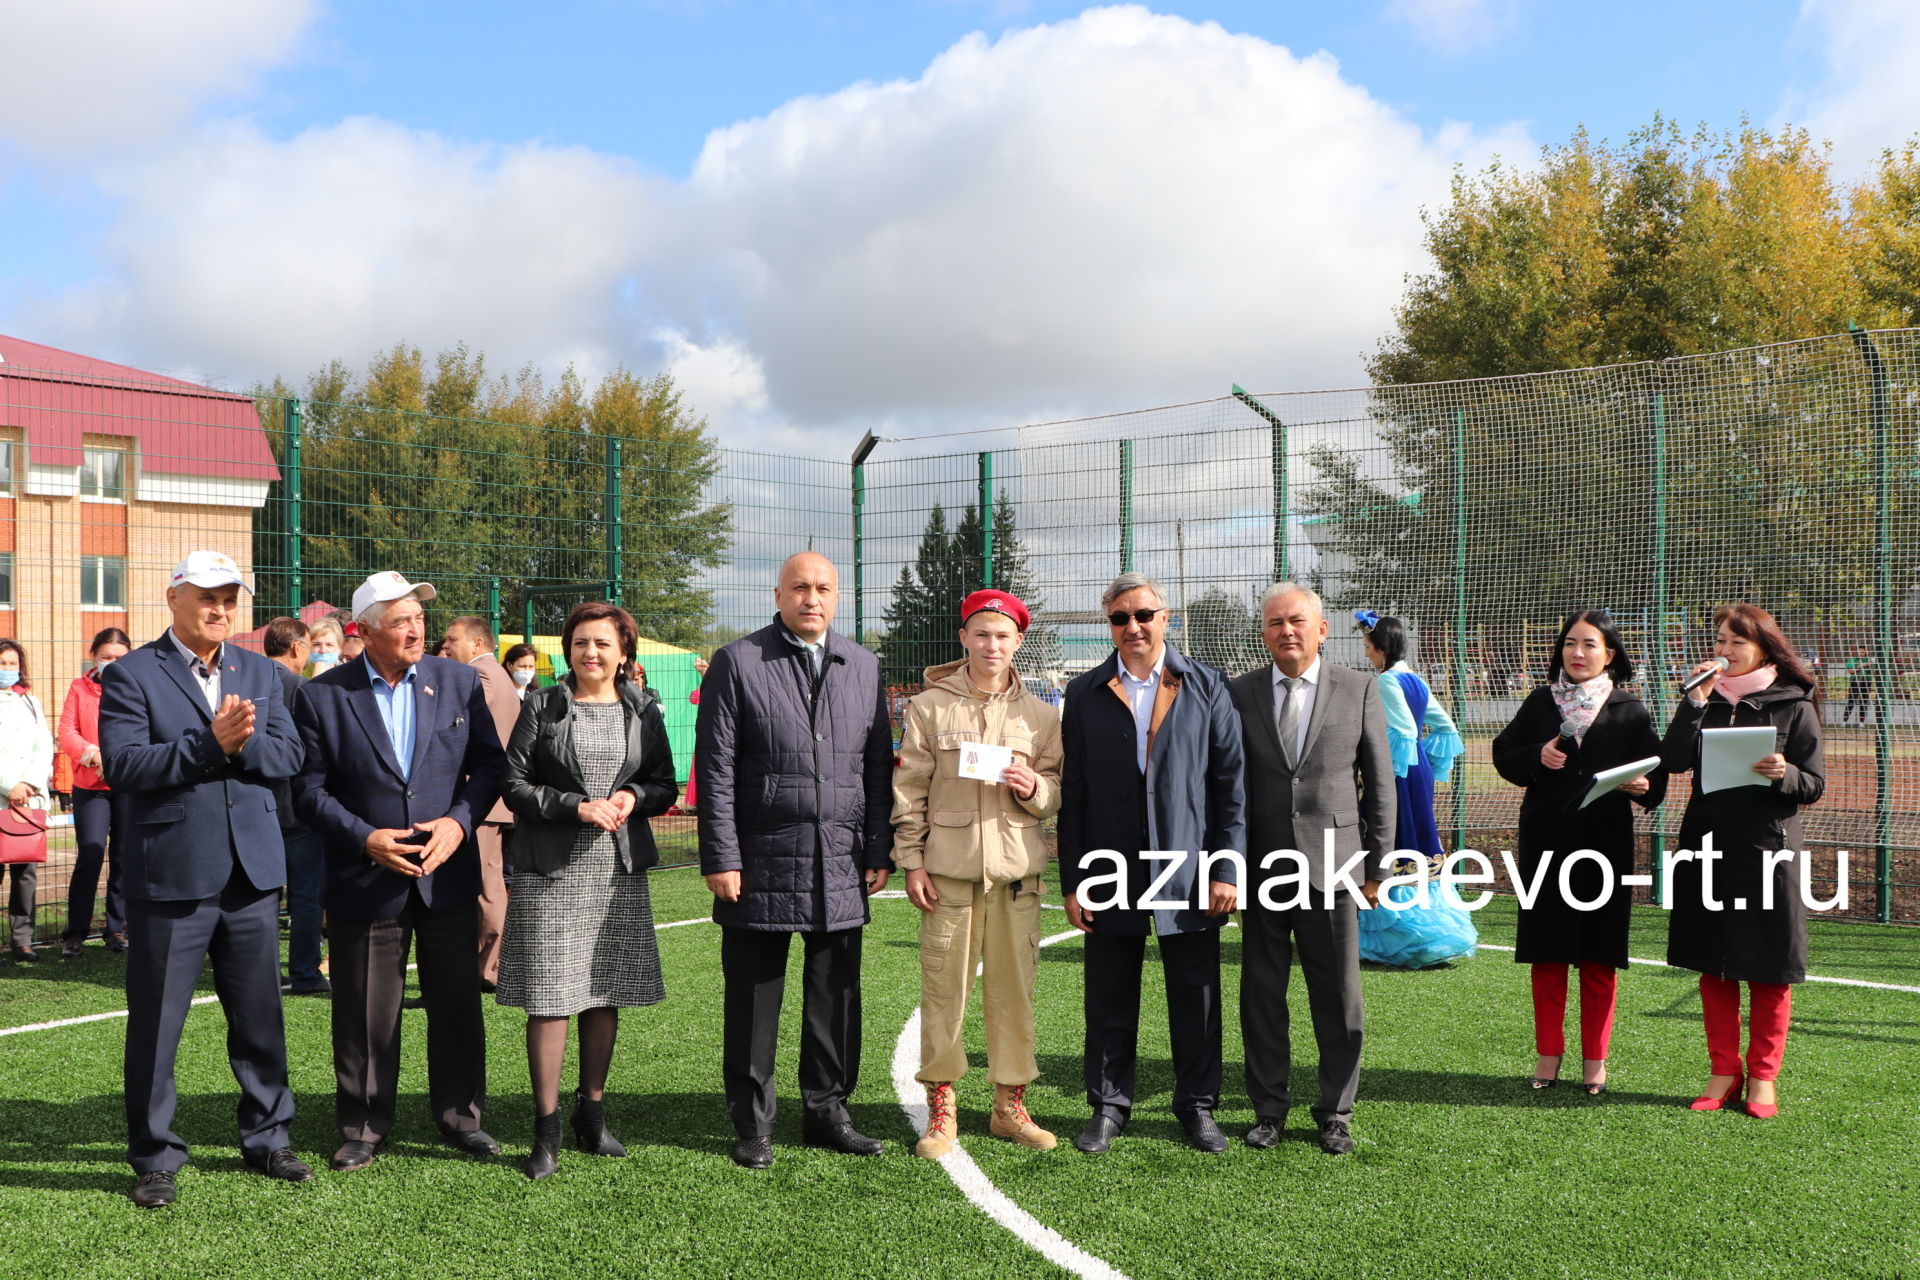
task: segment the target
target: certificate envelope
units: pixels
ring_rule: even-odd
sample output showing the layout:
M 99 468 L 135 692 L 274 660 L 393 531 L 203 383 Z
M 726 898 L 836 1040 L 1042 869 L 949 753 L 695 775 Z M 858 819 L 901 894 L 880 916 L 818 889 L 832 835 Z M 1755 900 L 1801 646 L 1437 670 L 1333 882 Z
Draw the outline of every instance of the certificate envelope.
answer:
M 1706 729 L 1701 732 L 1702 746 L 1698 788 L 1703 793 L 1744 786 L 1768 786 L 1773 781 L 1753 771 L 1753 765 L 1776 750 L 1776 730 L 1770 726 Z
M 1008 746 L 969 742 L 960 746 L 959 776 L 991 783 L 1000 783 L 1005 768 L 1013 762 L 1013 750 Z
M 1651 772 L 1661 764 L 1661 757 L 1654 756 L 1603 771 L 1595 775 L 1591 786 L 1579 807 L 1584 808 L 1600 797 Z

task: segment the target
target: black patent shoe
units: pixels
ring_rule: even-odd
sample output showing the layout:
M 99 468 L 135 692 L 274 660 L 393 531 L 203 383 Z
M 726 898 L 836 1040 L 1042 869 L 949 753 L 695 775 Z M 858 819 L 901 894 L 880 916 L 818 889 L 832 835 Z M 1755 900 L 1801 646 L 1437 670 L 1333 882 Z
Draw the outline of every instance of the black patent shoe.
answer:
M 1089 1121 L 1075 1141 L 1076 1148 L 1086 1154 L 1099 1154 L 1107 1152 L 1112 1141 L 1122 1131 L 1123 1125 L 1109 1116 L 1095 1115 Z
M 247 1153 L 244 1158 L 249 1167 L 272 1179 L 298 1183 L 312 1180 L 314 1176 L 312 1169 L 288 1148 L 281 1148 L 265 1156 L 256 1156 L 252 1153 Z

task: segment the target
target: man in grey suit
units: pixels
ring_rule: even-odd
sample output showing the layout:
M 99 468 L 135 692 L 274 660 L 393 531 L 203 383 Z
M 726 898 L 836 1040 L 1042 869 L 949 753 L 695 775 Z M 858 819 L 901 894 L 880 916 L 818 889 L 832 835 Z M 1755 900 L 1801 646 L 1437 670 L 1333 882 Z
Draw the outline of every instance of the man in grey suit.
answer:
M 1383 704 L 1373 676 L 1324 663 L 1319 653 L 1329 630 L 1319 595 L 1295 583 L 1276 583 L 1265 592 L 1261 605 L 1262 639 L 1274 662 L 1232 680 L 1231 692 L 1242 720 L 1247 784 L 1249 883 L 1256 887 L 1245 900 L 1241 1005 L 1246 1085 L 1258 1121 L 1245 1140 L 1253 1148 L 1272 1148 L 1282 1137 L 1291 1100 L 1287 987 L 1294 950 L 1298 949 L 1319 1055 L 1319 1098 L 1313 1109 L 1322 1150 L 1337 1155 L 1353 1150 L 1349 1127 L 1358 1081 L 1363 1031 L 1356 912 L 1377 902 L 1378 882 L 1388 874 L 1396 822 L 1395 784 Z
M 497 988 L 500 950 L 507 905 L 504 845 L 514 819 L 503 798 L 474 827 L 474 840 L 480 859 L 481 887 L 477 905 L 478 929 L 477 944 L 480 987 L 489 994 Z M 502 745 L 510 741 L 520 710 L 520 700 L 510 676 L 494 654 L 497 644 L 490 621 L 475 615 L 461 615 L 449 620 L 441 648 L 442 655 L 472 667 L 478 675 Z

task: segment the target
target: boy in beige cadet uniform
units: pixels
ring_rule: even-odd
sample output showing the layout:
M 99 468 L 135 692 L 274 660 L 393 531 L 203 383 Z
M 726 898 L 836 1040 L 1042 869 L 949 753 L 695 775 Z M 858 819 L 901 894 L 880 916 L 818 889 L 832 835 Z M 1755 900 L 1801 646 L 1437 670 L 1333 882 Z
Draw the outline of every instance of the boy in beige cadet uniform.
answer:
M 896 865 L 905 873 L 908 898 L 921 910 L 921 1081 L 927 1086 L 929 1122 L 915 1154 L 936 1159 L 950 1151 L 957 1137 L 953 1085 L 969 1068 L 961 1034 L 975 970 L 984 957 L 983 998 L 990 1080 L 996 1085 L 990 1133 L 1036 1149 L 1052 1149 L 1057 1139 L 1032 1121 L 1023 1103 L 1026 1086 L 1037 1077 L 1033 1004 L 1045 851 L 1039 823 L 1059 808 L 1062 755 L 1058 713 L 1024 687 L 1012 664 L 1030 620 L 1027 608 L 1009 593 L 983 589 L 962 602 L 960 636 L 967 657 L 926 670 L 924 692 L 911 699 L 893 781 Z M 960 776 L 962 750 L 969 743 L 1004 745 L 1014 753 L 998 784 Z

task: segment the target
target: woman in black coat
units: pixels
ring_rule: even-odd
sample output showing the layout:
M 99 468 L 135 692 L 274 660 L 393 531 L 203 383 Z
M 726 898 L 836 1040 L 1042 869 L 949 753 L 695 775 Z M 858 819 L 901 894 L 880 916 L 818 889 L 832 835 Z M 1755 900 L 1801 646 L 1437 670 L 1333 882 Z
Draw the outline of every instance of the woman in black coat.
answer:
M 1800 807 L 1820 800 L 1825 788 L 1819 701 L 1812 674 L 1769 613 L 1749 603 L 1722 607 L 1715 616 L 1715 657 L 1727 662 L 1722 675 L 1711 660 L 1693 669 L 1708 679 L 1678 706 L 1663 745 L 1666 766 L 1675 773 L 1696 769 L 1704 729 L 1754 726 L 1774 729 L 1776 750 L 1754 765 L 1754 783 L 1703 793 L 1697 787 L 1686 808 L 1679 840 L 1681 850 L 1699 851 L 1708 837 L 1721 856 L 1714 864 L 1711 893 L 1721 909 L 1708 909 L 1701 863 L 1692 860 L 1675 866 L 1669 924 L 1668 964 L 1698 971 L 1711 1073 L 1707 1089 L 1691 1104 L 1696 1111 L 1738 1105 L 1744 1081 L 1750 1114 L 1764 1119 L 1778 1113 L 1775 1086 L 1790 1017 L 1791 985 L 1805 980 L 1807 937 Z M 1749 1049 L 1744 1065 L 1739 1052 L 1741 981 L 1750 984 Z M 1793 851 L 1787 859 L 1770 858 L 1775 850 Z
M 1515 959 L 1530 966 L 1538 1061 L 1530 1085 L 1537 1091 L 1555 1084 L 1565 1049 L 1564 1025 L 1569 966 L 1579 966 L 1584 1092 L 1595 1096 L 1606 1091 L 1606 1067 L 1617 994 L 1617 971 L 1627 966 L 1631 894 L 1621 881 L 1634 867 L 1633 802 L 1651 810 L 1665 798 L 1666 776 L 1659 767 L 1580 808 L 1597 772 L 1662 755 L 1650 713 L 1637 696 L 1621 687 L 1635 671 L 1613 622 L 1603 610 L 1579 610 L 1567 617 L 1549 663 L 1548 684 L 1534 690 L 1493 744 L 1494 765 L 1506 780 L 1527 789 L 1519 817 L 1518 865 L 1524 885 L 1538 886 L 1534 903 L 1520 908 Z M 1562 876 L 1563 863 L 1578 850 L 1595 850 L 1608 865 L 1581 858 Z
M 570 1017 L 580 1023 L 579 1079 L 571 1125 L 584 1150 L 617 1157 L 626 1151 L 607 1129 L 602 1101 L 621 1008 L 653 1004 L 664 996 L 645 873 L 659 858 L 646 818 L 663 812 L 678 798 L 674 770 L 658 699 L 632 679 L 637 632 L 631 616 L 615 605 L 597 601 L 574 608 L 563 627 L 562 640 L 570 672 L 562 681 L 527 695 L 509 742 L 504 798 L 516 820 L 505 855 L 515 870 L 503 934 L 497 1002 L 526 1010 L 528 1059 L 535 1109 L 535 1142 L 524 1171 L 534 1179 L 552 1174 L 560 1138 L 558 1091 Z

